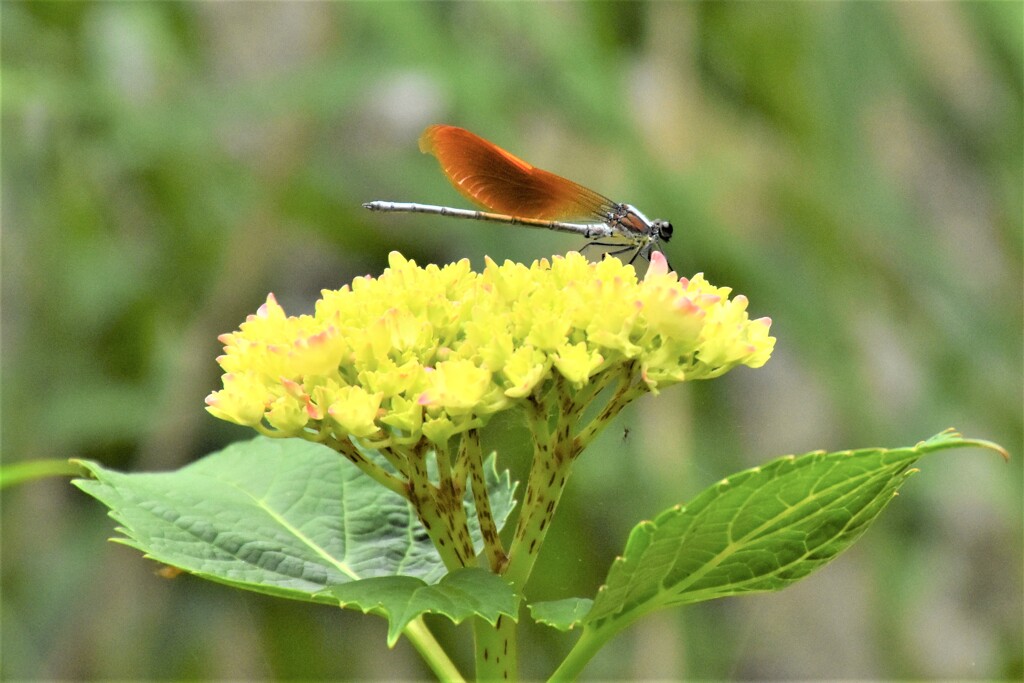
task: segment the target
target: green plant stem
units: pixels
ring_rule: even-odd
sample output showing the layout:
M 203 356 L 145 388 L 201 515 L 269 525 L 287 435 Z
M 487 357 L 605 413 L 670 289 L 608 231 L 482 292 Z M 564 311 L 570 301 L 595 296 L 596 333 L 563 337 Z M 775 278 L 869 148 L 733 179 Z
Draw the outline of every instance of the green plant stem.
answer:
M 0 467 L 0 488 L 40 479 L 57 476 L 84 476 L 85 470 L 79 465 L 77 460 L 54 459 L 39 459 L 18 462 Z
M 422 457 L 414 457 L 410 459 L 409 482 L 405 496 L 410 502 L 449 571 L 468 565 L 475 559 L 468 529 L 466 513 L 461 500 L 455 497 L 451 480 L 441 483 L 441 487 L 435 487 L 429 480 L 427 471 Z
M 345 457 L 371 478 L 392 491 L 404 497 L 407 495 L 405 483 L 379 466 L 365 458 L 355 447 L 351 442 L 338 440 L 328 435 L 322 442 Z
M 619 377 L 619 383 L 612 397 L 597 416 L 579 432 L 575 440 L 575 448 L 577 453 L 582 452 L 599 432 L 604 429 L 613 418 L 627 405 L 646 391 L 645 385 L 633 383 L 632 374 L 625 373 Z
M 524 590 L 557 508 L 558 502 L 571 473 L 573 459 L 561 447 L 555 447 L 551 457 L 535 458 L 530 472 L 522 509 L 515 534 L 510 546 L 508 563 L 504 576 L 520 593 Z
M 594 656 L 616 633 L 620 632 L 623 628 L 607 629 L 585 627 L 579 639 L 559 666 L 549 679 L 549 683 L 577 680 L 586 665 Z
M 528 420 L 534 440 L 534 452 L 517 527 L 509 548 L 507 565 L 503 575 L 518 591 L 523 592 L 549 528 L 559 500 L 570 475 L 574 458 L 572 428 L 579 411 L 561 385 L 557 384 L 542 397 L 533 402 Z M 555 420 L 554 431 L 551 422 L 552 416 Z
M 478 682 L 495 681 L 518 681 L 516 622 L 503 614 L 493 626 L 485 620 L 478 617 L 474 619 L 474 627 L 476 678 Z
M 507 562 L 507 556 L 503 547 L 491 510 L 484 472 L 479 433 L 476 429 L 467 431 L 462 440 L 462 448 L 470 473 L 476 513 L 487 559 L 490 570 L 497 574 L 501 574 Z
M 464 683 L 465 680 L 441 646 L 429 630 L 420 616 L 408 624 L 403 633 L 441 682 Z

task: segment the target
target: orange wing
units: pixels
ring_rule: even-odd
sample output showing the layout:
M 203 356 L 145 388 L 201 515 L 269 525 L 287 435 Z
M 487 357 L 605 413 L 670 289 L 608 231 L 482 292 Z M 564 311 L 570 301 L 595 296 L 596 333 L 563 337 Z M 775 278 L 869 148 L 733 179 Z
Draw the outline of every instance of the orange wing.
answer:
M 433 125 L 426 129 L 419 139 L 420 151 L 435 155 L 448 179 L 464 197 L 487 210 L 514 216 L 554 221 L 579 219 L 604 221 L 609 213 L 614 212 L 615 203 L 603 196 L 567 179 L 535 167 L 488 141 L 464 129 L 446 125 Z

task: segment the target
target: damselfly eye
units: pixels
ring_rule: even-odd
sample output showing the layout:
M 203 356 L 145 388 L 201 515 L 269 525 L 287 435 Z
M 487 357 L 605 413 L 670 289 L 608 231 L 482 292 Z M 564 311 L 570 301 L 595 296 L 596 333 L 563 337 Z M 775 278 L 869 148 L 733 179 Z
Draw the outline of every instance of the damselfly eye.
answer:
M 653 220 L 653 226 L 659 238 L 663 241 L 667 242 L 671 239 L 673 232 L 673 227 L 670 222 L 659 219 Z

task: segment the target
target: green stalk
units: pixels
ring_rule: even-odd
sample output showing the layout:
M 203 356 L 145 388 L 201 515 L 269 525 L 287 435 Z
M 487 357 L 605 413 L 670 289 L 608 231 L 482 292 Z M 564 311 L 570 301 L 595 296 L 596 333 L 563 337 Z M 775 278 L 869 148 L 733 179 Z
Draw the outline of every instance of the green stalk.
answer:
M 404 482 L 374 463 L 366 459 L 355 447 L 351 442 L 339 440 L 329 436 L 324 439 L 323 443 L 336 451 L 353 463 L 364 473 L 388 489 L 405 497 L 407 496 L 406 486 Z M 386 450 L 381 453 L 387 455 Z
M 517 649 L 516 642 L 516 623 L 509 617 L 501 615 L 494 626 L 478 616 L 474 620 L 474 628 L 476 677 L 478 682 L 499 681 L 518 681 Z
M 622 631 L 621 624 L 617 624 L 615 629 L 606 629 L 585 627 L 579 639 L 559 666 L 549 679 L 549 683 L 558 683 L 578 680 L 585 666 L 604 645 L 616 634 Z
M 516 624 L 514 620 L 505 616 L 500 616 L 494 625 L 479 617 L 473 620 L 476 675 L 477 681 L 514 681 L 518 679 L 516 636 Z M 484 472 L 479 432 L 473 428 L 464 434 L 461 441 L 459 462 L 468 469 L 474 498 L 476 512 L 484 544 L 486 558 L 491 571 L 499 575 L 504 569 L 507 559 L 491 510 Z
M 555 448 L 553 457 L 539 461 L 535 460 L 530 472 L 522 509 L 515 534 L 509 550 L 509 559 L 504 576 L 519 592 L 523 591 L 547 534 L 561 495 L 571 473 L 572 458 L 560 448 Z
M 504 569 L 507 559 L 490 506 L 484 472 L 479 432 L 473 428 L 463 435 L 461 450 L 468 467 L 471 479 L 471 484 L 479 526 L 489 567 L 493 573 L 501 574 Z
M 449 571 L 467 566 L 472 562 L 474 555 L 469 534 L 465 510 L 460 499 L 452 503 L 454 495 L 453 484 L 450 479 L 446 482 L 441 482 L 441 487 L 435 487 L 429 480 L 424 459 L 419 452 L 409 458 L 409 481 L 404 495 L 410 502 Z
M 421 616 L 408 624 L 403 631 L 403 635 L 405 635 L 440 681 L 455 683 L 465 683 L 465 680 L 454 664 L 426 626 Z
M 56 459 L 41 459 L 12 463 L 0 467 L 0 488 L 54 476 L 83 476 L 86 472 L 85 468 L 77 464 L 78 460 Z
M 643 383 L 638 384 L 633 382 L 633 376 L 628 368 L 618 377 L 618 384 L 612 397 L 597 416 L 585 427 L 581 429 L 575 439 L 574 448 L 577 453 L 582 452 L 599 432 L 627 405 L 646 391 L 646 387 Z
M 532 414 L 528 419 L 535 440 L 535 450 L 516 530 L 509 549 L 509 559 L 504 575 L 521 593 L 524 589 L 549 528 L 559 500 L 570 475 L 574 456 L 571 430 L 578 412 L 565 392 L 558 386 L 547 393 L 542 402 L 532 402 Z M 556 432 L 552 433 L 549 418 L 553 413 L 556 417 Z

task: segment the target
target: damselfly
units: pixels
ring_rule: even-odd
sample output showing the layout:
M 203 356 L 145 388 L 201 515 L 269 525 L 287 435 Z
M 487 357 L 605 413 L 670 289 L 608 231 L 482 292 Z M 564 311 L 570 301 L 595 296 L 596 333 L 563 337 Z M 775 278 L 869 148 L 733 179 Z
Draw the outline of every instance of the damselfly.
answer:
M 648 261 L 653 250 L 660 251 L 659 244 L 670 240 L 673 230 L 670 222 L 659 219 L 651 220 L 631 205 L 619 203 L 563 177 L 535 167 L 494 144 L 464 129 L 447 125 L 434 125 L 427 128 L 419 139 L 420 151 L 435 155 L 448 179 L 461 194 L 485 211 L 412 203 L 373 201 L 362 205 L 372 211 L 429 213 L 461 218 L 548 229 L 582 235 L 590 240 L 584 249 L 596 248 L 613 257 L 630 253 L 629 264 L 640 258 Z

